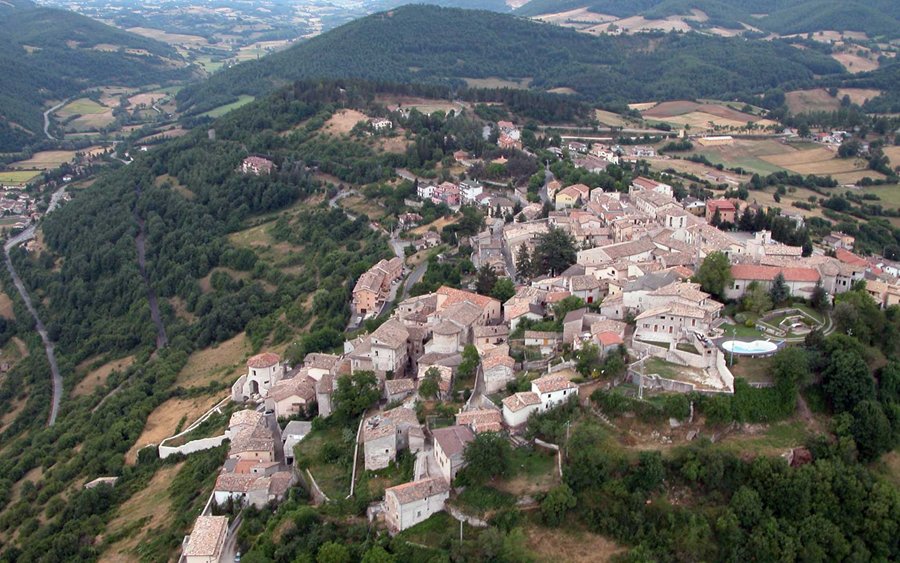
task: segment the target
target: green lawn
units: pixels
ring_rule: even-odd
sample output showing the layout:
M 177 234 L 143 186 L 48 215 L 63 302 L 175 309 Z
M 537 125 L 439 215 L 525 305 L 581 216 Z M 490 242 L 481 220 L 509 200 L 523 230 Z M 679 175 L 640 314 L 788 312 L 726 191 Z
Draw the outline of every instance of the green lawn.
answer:
M 246 95 L 241 95 L 237 101 L 213 109 L 200 115 L 217 118 L 235 109 L 254 101 L 254 96 Z
M 516 497 L 509 493 L 501 491 L 489 486 L 478 485 L 474 486 L 469 486 L 454 500 L 460 507 L 467 512 L 471 512 L 482 515 L 490 511 L 514 506 L 516 501 Z
M 301 441 L 295 448 L 295 457 L 297 466 L 302 469 L 307 467 L 323 492 L 330 498 L 343 498 L 349 494 L 353 448 L 352 439 L 350 444 L 345 444 L 342 428 L 336 425 L 320 430 L 314 430 Z M 325 444 L 336 444 L 340 449 L 330 458 L 324 454 Z
M 432 516 L 427 520 L 399 533 L 395 538 L 436 549 L 441 549 L 452 540 L 459 538 L 460 528 L 460 523 L 445 512 L 440 512 Z M 465 539 L 470 540 L 476 537 L 480 531 L 464 523 L 463 534 Z M 422 557 L 423 561 L 428 559 Z
M 771 370 L 773 361 L 772 357 L 759 358 L 747 357 L 742 356 L 735 365 L 730 368 L 735 377 L 742 377 L 748 381 L 760 383 L 772 381 Z M 730 357 L 726 352 L 726 358 Z
M 695 346 L 691 343 L 679 343 L 675 346 L 678 350 L 697 355 L 700 355 L 700 353 Z
M 664 378 L 671 379 L 677 379 L 679 375 L 684 368 L 675 364 L 666 361 L 658 358 L 653 357 L 648 359 L 644 363 L 644 372 L 648 374 L 656 374 Z
M 0 184 L 24 184 L 41 174 L 41 171 L 37 170 L 18 170 L 14 171 L 8 171 L 0 172 Z
M 515 448 L 512 453 L 511 462 L 515 476 L 522 475 L 533 477 L 547 474 L 556 470 L 556 461 L 555 454 L 550 452 L 545 452 L 537 449 L 519 448 Z
M 764 339 L 765 337 L 762 333 L 755 328 L 743 326 L 744 325 L 734 325 L 725 323 L 720 326 L 724 331 L 724 336 L 728 338 L 734 336 L 742 338 L 749 338 Z
M 738 435 L 733 439 L 725 439 L 716 446 L 739 455 L 753 454 L 758 455 L 778 455 L 793 447 L 802 446 L 810 434 L 804 423 L 799 421 L 788 422 L 786 421 L 773 424 L 762 434 L 754 436 Z
M 863 188 L 862 192 L 866 194 L 876 194 L 880 199 L 880 201 L 873 201 L 870 203 L 881 203 L 884 208 L 900 208 L 900 185 L 896 184 L 891 185 L 873 186 Z

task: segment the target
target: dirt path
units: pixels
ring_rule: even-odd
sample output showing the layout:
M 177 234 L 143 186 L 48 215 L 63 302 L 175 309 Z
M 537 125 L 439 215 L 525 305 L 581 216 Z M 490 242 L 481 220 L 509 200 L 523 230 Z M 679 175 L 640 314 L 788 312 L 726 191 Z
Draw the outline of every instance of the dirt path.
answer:
M 133 212 L 136 221 L 139 227 L 138 233 L 135 237 L 139 269 L 142 278 L 146 287 L 152 320 L 156 327 L 157 331 L 156 348 L 160 349 L 164 347 L 168 344 L 168 339 L 159 309 L 158 299 L 156 293 L 151 284 L 146 269 L 146 249 L 145 245 L 146 237 L 145 220 L 138 215 L 136 200 L 135 208 Z M 135 192 L 138 199 L 141 197 L 141 190 L 139 185 L 135 185 Z

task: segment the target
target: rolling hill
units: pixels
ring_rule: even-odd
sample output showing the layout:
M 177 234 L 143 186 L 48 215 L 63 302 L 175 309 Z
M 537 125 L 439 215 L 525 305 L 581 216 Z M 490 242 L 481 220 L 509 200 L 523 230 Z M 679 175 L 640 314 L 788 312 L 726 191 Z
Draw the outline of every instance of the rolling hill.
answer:
M 493 78 L 526 81 L 535 89 L 570 88 L 587 100 L 614 103 L 646 99 L 668 99 L 733 96 L 761 91 L 788 83 L 805 83 L 820 75 L 842 74 L 840 64 L 813 50 L 800 50 L 780 41 L 762 42 L 706 36 L 700 34 L 591 37 L 568 29 L 503 14 L 418 5 L 404 7 L 363 18 L 261 60 L 233 67 L 204 83 L 183 89 L 178 98 L 182 108 L 195 114 L 235 100 L 239 94 L 259 96 L 277 85 L 305 78 L 362 78 L 371 80 L 465 85 L 465 79 Z
M 652 20 L 664 19 L 671 16 L 686 16 L 699 9 L 706 17 L 687 22 L 694 28 L 701 29 L 717 26 L 729 29 L 743 30 L 746 26 L 781 35 L 814 32 L 828 30 L 865 32 L 871 37 L 895 38 L 900 36 L 900 4 L 891 0 L 857 1 L 817 0 L 757 0 L 750 2 L 739 0 L 633 0 L 626 2 L 619 0 L 533 0 L 515 11 L 518 15 L 532 17 L 584 9 L 594 14 L 603 14 L 620 18 L 639 16 Z
M 123 31 L 69 11 L 39 7 L 29 1 L 17 0 L 13 3 L 0 3 L 0 133 L 0 152 L 15 151 L 42 136 L 42 107 L 51 100 L 61 100 L 88 88 L 105 85 L 135 86 L 189 76 L 190 72 L 177 52 L 168 45 Z

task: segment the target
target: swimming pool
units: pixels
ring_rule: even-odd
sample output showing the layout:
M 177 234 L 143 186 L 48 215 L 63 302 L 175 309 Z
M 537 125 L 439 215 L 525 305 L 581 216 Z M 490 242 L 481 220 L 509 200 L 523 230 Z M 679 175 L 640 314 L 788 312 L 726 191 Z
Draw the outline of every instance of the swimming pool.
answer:
M 727 352 L 733 352 L 739 355 L 756 355 L 769 354 L 774 352 L 779 348 L 776 343 L 769 341 L 757 340 L 750 342 L 746 342 L 734 340 L 730 340 L 722 343 L 722 348 Z

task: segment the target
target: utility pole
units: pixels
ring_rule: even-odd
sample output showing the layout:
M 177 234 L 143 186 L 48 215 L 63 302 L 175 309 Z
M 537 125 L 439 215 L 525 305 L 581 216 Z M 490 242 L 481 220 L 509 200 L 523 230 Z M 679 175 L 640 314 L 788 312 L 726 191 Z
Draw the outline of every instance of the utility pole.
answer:
M 734 348 L 736 341 L 735 342 L 736 334 L 736 327 L 732 327 L 732 337 L 730 355 L 730 363 L 729 367 L 733 367 L 734 352 Z

